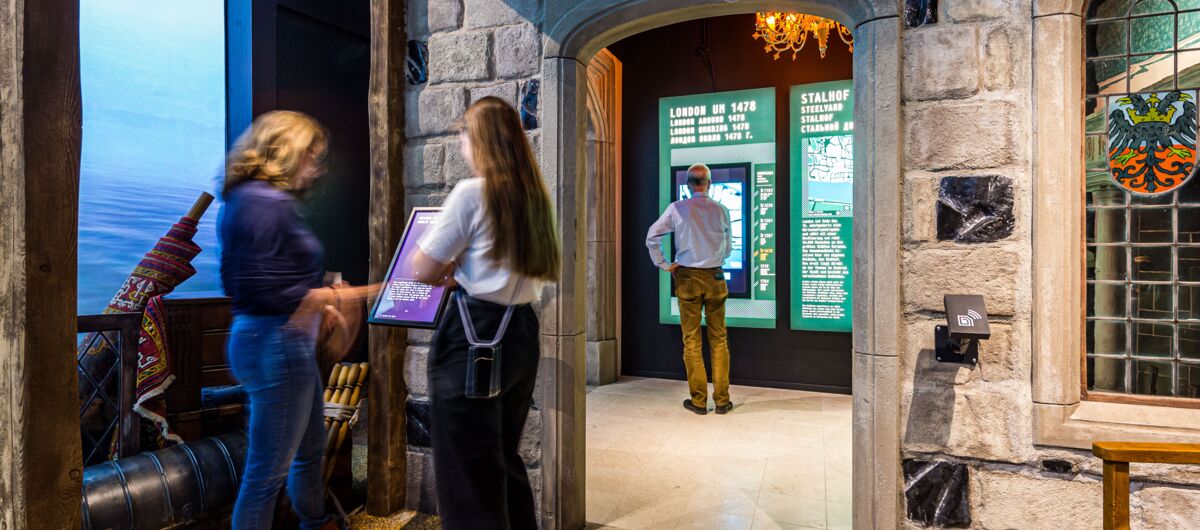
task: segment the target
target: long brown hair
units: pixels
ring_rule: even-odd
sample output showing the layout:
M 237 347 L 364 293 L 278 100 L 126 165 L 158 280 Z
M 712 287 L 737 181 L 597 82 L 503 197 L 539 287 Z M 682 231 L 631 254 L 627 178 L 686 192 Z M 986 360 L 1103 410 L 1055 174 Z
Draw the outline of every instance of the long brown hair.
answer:
M 552 281 L 558 279 L 561 258 L 552 205 L 518 115 L 510 105 L 497 97 L 483 97 L 468 108 L 463 118 L 463 132 L 470 142 L 473 165 L 484 180 L 483 198 L 485 214 L 491 222 L 494 240 L 489 258 L 524 276 Z
M 326 148 L 328 133 L 314 118 L 299 112 L 278 110 L 265 113 L 255 119 L 250 127 L 238 138 L 228 154 L 223 190 L 226 196 L 236 185 L 251 180 L 264 180 L 281 189 L 290 189 L 301 160 L 307 151 L 314 148 L 322 150 Z

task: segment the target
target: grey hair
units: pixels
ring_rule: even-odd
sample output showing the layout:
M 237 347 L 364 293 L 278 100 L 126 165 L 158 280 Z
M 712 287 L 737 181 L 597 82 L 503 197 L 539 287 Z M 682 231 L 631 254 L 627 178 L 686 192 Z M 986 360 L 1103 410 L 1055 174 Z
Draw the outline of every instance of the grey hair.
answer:
M 693 184 L 693 179 L 692 177 L 693 171 L 699 170 L 703 170 L 707 183 L 711 184 L 711 171 L 709 167 L 702 163 L 697 163 L 690 166 L 687 171 L 687 179 L 689 185 L 699 185 L 699 183 Z

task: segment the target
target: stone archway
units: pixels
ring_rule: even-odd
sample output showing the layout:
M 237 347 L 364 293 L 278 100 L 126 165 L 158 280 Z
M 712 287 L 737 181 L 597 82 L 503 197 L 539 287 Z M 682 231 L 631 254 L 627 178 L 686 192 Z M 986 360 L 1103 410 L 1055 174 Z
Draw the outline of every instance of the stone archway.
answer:
M 855 187 L 854 386 L 854 527 L 859 528 L 894 528 L 900 521 L 899 377 L 897 355 L 899 342 L 900 165 L 900 95 L 901 23 L 897 2 L 884 0 L 743 0 L 584 0 L 548 0 L 545 6 L 544 30 L 542 166 L 556 201 L 564 254 L 563 274 L 543 312 L 543 358 L 541 366 L 542 440 L 542 509 L 546 529 L 571 529 L 584 527 L 585 453 L 584 401 L 587 279 L 586 190 L 587 61 L 604 47 L 624 37 L 667 24 L 706 17 L 774 9 L 806 12 L 836 19 L 853 28 L 856 44 L 854 57 L 856 145 L 870 147 L 857 150 Z

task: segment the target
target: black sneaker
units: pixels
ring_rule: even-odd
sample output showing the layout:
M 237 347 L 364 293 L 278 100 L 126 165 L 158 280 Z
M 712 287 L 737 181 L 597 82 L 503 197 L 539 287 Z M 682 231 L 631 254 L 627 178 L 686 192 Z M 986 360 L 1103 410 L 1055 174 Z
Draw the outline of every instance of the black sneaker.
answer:
M 708 412 L 706 408 L 696 406 L 690 399 L 684 399 L 683 404 L 684 408 L 689 410 L 699 415 L 704 415 Z
M 723 405 L 719 405 L 715 406 L 715 413 L 723 415 L 732 410 L 733 406 L 732 401 Z

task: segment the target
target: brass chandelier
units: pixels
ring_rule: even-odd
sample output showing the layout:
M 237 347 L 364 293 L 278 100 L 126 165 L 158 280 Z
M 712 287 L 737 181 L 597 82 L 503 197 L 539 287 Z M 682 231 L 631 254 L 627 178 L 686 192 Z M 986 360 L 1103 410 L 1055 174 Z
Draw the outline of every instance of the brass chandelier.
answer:
M 754 38 L 762 38 L 766 43 L 764 50 L 768 53 L 774 52 L 774 59 L 778 60 L 783 52 L 791 51 L 793 61 L 807 42 L 810 32 L 817 39 L 821 58 L 825 58 L 830 33 L 835 33 L 849 48 L 853 53 L 853 38 L 849 29 L 833 20 L 806 14 L 775 12 L 759 12 L 756 16 L 756 31 L 753 35 Z

